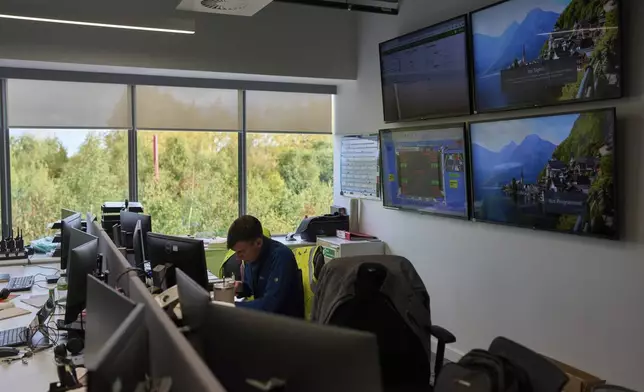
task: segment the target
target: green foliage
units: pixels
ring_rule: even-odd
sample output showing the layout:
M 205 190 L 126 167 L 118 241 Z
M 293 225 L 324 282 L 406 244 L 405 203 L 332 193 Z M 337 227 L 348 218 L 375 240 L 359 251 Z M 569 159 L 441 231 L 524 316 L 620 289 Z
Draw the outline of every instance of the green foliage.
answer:
M 232 222 L 238 215 L 238 134 L 234 132 L 149 131 L 138 131 L 138 155 L 139 197 L 145 209 L 153 218 L 153 231 L 179 235 L 205 232 L 223 236 Z M 59 219 L 61 207 L 100 215 L 100 206 L 105 201 L 116 201 L 128 198 L 128 131 L 91 131 L 76 151 L 68 152 L 62 144 L 75 131 L 61 130 L 54 134 L 35 131 L 11 139 L 11 163 L 13 226 L 24 230 L 25 239 L 29 240 L 52 234 L 46 224 Z M 330 135 L 266 134 L 248 133 L 247 140 L 248 211 L 259 218 L 274 234 L 292 232 L 304 216 L 327 213 L 333 197 L 333 150 Z M 216 118 L 234 127 L 237 120 L 227 114 L 220 101 L 214 102 L 211 110 L 195 108 L 193 103 L 176 100 L 169 94 L 147 90 L 148 99 L 158 103 L 141 110 L 166 121 L 176 121 L 169 113 L 178 113 L 191 119 L 191 124 L 208 125 Z M 320 104 L 321 111 L 313 114 L 316 123 L 322 124 L 326 106 Z M 158 177 L 155 172 L 153 147 L 156 135 L 158 152 Z M 271 114 L 283 112 L 279 110 L 268 110 Z
M 580 114 L 574 125 L 568 138 L 561 143 L 554 151 L 553 156 L 559 160 L 565 162 L 569 161 L 571 157 L 595 157 L 605 141 L 605 135 L 603 134 L 604 122 L 603 113 L 599 112 L 589 112 Z
M 598 16 L 602 11 L 603 6 L 608 0 L 572 0 L 560 16 L 559 20 L 556 22 L 555 26 L 562 30 L 568 30 L 573 28 L 575 23 L 579 21 L 584 21 L 595 22 Z
M 575 215 L 561 215 L 557 224 L 557 225 L 556 229 L 560 231 L 572 231 L 577 221 L 577 216 Z
M 315 182 L 319 182 L 320 174 L 320 169 L 317 161 L 311 152 L 298 150 L 288 150 L 282 152 L 278 157 L 278 170 L 281 176 L 284 180 L 288 188 L 298 194 L 310 186 Z
M 561 95 L 559 99 L 562 101 L 570 100 L 576 98 L 578 92 L 580 87 L 583 80 L 584 73 L 585 72 L 581 71 L 577 73 L 577 81 L 574 83 L 570 83 L 563 86 L 562 89 Z

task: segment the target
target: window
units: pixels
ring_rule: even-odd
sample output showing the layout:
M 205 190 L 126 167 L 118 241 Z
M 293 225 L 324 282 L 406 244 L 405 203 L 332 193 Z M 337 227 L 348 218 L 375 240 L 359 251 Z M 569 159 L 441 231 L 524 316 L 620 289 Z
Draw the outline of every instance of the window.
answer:
M 333 201 L 333 158 L 332 135 L 277 134 L 273 133 L 249 133 L 247 137 L 248 187 L 248 213 L 255 216 L 273 233 L 283 234 L 294 231 L 304 216 L 314 216 L 328 213 Z
M 234 90 L 222 90 L 198 88 L 170 87 L 144 86 L 137 86 L 136 102 L 137 110 L 137 128 L 142 129 L 211 130 L 239 130 L 238 99 L 238 92 Z
M 7 82 L 8 114 L 10 144 L 12 228 L 23 230 L 25 239 L 29 240 L 54 234 L 46 225 L 60 218 L 61 208 L 67 208 L 84 213 L 91 212 L 100 216 L 100 206 L 106 201 L 116 201 L 128 198 L 128 162 L 127 129 L 130 125 L 130 103 L 125 85 L 12 79 Z
M 27 241 L 53 235 L 47 224 L 59 220 L 62 207 L 99 216 L 103 202 L 130 199 L 129 164 L 137 164 L 138 199 L 153 218 L 153 230 L 164 234 L 181 235 L 225 236 L 230 225 L 240 214 L 239 179 L 245 177 L 247 213 L 257 216 L 270 231 L 277 234 L 294 231 L 303 217 L 327 213 L 333 198 L 332 95 L 323 94 L 247 91 L 244 111 L 240 92 L 236 90 L 158 86 L 134 86 L 111 84 L 10 79 L 6 84 L 11 183 L 10 188 L 12 222 L 2 222 L 22 231 Z M 246 116 L 246 172 L 242 174 L 238 166 L 240 137 L 242 133 L 242 111 Z M 137 156 L 129 156 L 131 136 L 131 129 L 136 130 Z
M 247 136 L 247 199 L 248 213 L 257 217 L 273 233 L 286 233 L 295 231 L 303 217 L 328 213 L 333 197 L 333 152 L 331 131 L 332 127 L 332 95 L 249 91 L 247 95 L 247 119 L 249 132 Z M 296 132 L 308 132 L 304 134 Z
M 178 235 L 202 233 L 209 236 L 225 235 L 232 221 L 238 217 L 238 134 L 233 132 L 158 131 L 138 131 L 138 162 L 139 198 L 143 204 L 145 211 L 153 217 L 153 230 L 160 233 Z
M 234 90 L 223 90 L 196 88 L 137 86 L 136 105 L 137 110 L 139 199 L 142 203 L 146 212 L 153 216 L 153 229 L 164 234 L 182 235 L 199 233 L 206 236 L 225 235 L 229 226 L 239 215 L 238 178 L 238 132 L 217 132 L 223 130 L 238 130 L 239 125 L 238 92 Z
M 61 208 L 67 208 L 84 213 L 91 212 L 95 215 L 100 215 L 100 207 L 106 201 L 120 201 L 128 198 L 127 130 L 119 130 L 10 129 L 11 196 L 13 221 L 12 225 L 15 230 L 22 229 L 27 241 L 54 234 L 46 225 L 60 219 Z

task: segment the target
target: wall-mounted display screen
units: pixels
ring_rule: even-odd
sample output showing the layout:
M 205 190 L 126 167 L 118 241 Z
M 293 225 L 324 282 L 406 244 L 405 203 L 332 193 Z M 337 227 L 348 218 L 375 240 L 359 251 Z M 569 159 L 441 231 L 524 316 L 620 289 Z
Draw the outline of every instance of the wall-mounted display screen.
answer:
M 617 191 L 614 177 L 615 153 L 615 113 L 614 108 L 577 113 L 490 122 L 474 123 L 470 124 L 472 181 L 473 185 L 473 215 L 475 219 L 539 229 L 613 238 L 617 238 Z
M 385 122 L 393 122 L 442 116 L 443 117 L 470 114 L 470 96 L 467 48 L 467 18 L 463 16 L 458 18 L 414 32 L 380 44 L 381 77 L 384 115 Z
M 467 176 L 466 170 L 467 166 L 465 150 L 464 124 L 433 128 L 425 127 L 406 128 L 395 130 L 380 130 L 381 163 L 383 191 L 383 202 L 386 207 L 397 208 L 466 218 L 468 217 Z
M 485 112 L 523 107 L 553 105 L 568 102 L 617 98 L 622 96 L 621 81 L 620 10 L 618 0 L 510 0 L 473 13 L 471 17 L 475 95 L 476 111 Z

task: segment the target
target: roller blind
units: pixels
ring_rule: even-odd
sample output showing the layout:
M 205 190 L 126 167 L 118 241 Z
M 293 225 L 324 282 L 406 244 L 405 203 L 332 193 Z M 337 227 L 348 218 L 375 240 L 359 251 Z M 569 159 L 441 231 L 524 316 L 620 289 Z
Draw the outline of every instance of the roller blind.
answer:
M 115 84 L 66 82 L 54 81 L 11 79 L 8 82 L 8 122 L 10 127 L 85 127 L 108 128 L 130 128 L 130 119 L 127 86 Z
M 259 91 L 247 91 L 247 119 L 248 130 L 255 131 L 270 131 L 332 133 L 332 95 L 324 94 L 317 94 Z
M 227 90 L 196 88 L 152 86 L 137 86 L 136 100 L 137 120 L 137 128 L 142 129 L 170 129 L 193 130 L 239 130 L 238 90 Z

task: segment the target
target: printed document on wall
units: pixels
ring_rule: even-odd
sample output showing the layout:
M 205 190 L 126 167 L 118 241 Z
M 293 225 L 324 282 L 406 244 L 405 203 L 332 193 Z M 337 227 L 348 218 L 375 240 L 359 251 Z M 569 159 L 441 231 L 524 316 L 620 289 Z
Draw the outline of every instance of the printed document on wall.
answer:
M 378 134 L 370 134 L 368 135 L 346 136 L 342 138 L 341 145 L 341 195 L 356 198 L 380 199 L 379 168 L 378 164 L 379 158 Z

